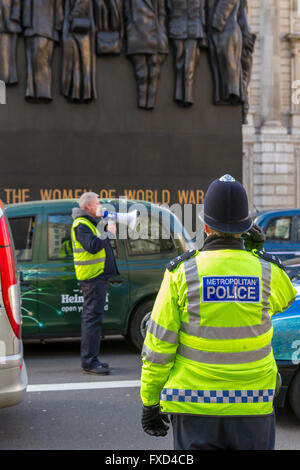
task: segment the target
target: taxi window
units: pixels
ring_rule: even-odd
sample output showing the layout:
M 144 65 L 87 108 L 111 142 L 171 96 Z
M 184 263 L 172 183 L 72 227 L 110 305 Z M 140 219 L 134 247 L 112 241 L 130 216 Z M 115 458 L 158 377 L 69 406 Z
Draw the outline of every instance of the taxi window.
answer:
M 71 238 L 71 230 L 73 219 L 70 214 L 54 214 L 48 216 L 48 260 L 69 259 L 73 260 L 73 252 Z M 115 257 L 119 256 L 118 255 L 117 241 L 113 238 L 110 243 L 114 252 Z
M 33 246 L 35 222 L 35 216 L 30 216 L 28 217 L 23 217 L 9 218 L 9 222 L 14 242 L 17 261 L 32 261 Z
M 279 217 L 281 218 L 272 219 L 269 223 L 266 229 L 266 236 L 267 240 L 270 240 L 287 241 L 291 240 L 292 230 L 292 217 Z
M 141 217 L 140 219 L 139 238 L 135 239 L 128 238 L 127 242 L 128 254 L 131 255 L 145 255 L 158 254 L 164 252 L 169 252 L 175 250 L 176 248 L 174 241 L 161 222 L 158 218 L 152 218 L 151 221 L 150 215 L 147 217 Z
M 73 259 L 73 253 L 71 239 L 71 228 L 73 220 L 71 215 L 67 214 L 57 214 L 53 215 L 48 215 L 48 259 L 64 259 L 68 258 Z

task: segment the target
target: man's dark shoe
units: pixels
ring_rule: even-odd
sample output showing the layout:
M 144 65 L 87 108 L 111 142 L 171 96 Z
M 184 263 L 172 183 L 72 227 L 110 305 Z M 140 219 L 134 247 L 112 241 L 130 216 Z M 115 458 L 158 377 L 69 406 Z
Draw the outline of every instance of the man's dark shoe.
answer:
M 100 365 L 105 368 L 109 368 L 109 364 L 108 363 L 104 363 L 102 361 Z
M 90 374 L 103 375 L 107 375 L 109 374 L 109 370 L 108 367 L 104 367 L 103 364 L 102 364 L 95 367 L 87 369 L 83 369 L 84 372 Z

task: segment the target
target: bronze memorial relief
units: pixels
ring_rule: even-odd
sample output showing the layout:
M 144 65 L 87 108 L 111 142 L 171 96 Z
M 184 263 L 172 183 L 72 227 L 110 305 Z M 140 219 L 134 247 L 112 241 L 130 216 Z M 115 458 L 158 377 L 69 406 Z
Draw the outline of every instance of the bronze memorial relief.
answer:
M 52 101 L 52 62 L 55 45 L 59 45 L 61 57 L 60 86 L 62 95 L 72 103 L 90 102 L 97 99 L 97 88 L 96 63 L 97 57 L 117 57 L 122 53 L 131 61 L 137 85 L 137 104 L 140 109 L 155 109 L 161 69 L 168 54 L 172 51 L 174 67 L 174 101 L 181 106 L 190 106 L 195 102 L 194 89 L 201 50 L 208 54 L 213 85 L 213 104 L 218 105 L 242 105 L 244 123 L 246 123 L 249 105 L 248 92 L 252 69 L 252 61 L 256 37 L 251 31 L 248 20 L 248 0 L 0 0 L 0 78 L 8 85 L 16 84 L 18 80 L 17 65 L 17 42 L 20 35 L 24 36 L 27 70 L 25 97 L 30 101 Z
M 246 116 L 248 108 L 248 87 L 250 79 L 252 64 L 252 57 L 256 36 L 250 32 L 247 15 L 248 6 L 246 0 L 207 0 L 207 29 L 209 49 L 209 53 L 214 83 L 214 104 L 243 104 L 243 122 L 246 123 Z
M 0 0 L 0 80 L 3 80 L 5 83 L 10 85 L 18 82 L 16 58 L 16 48 L 18 36 L 22 31 L 21 20 L 21 0 Z
M 195 71 L 200 55 L 200 48 L 207 46 L 206 27 L 206 19 L 205 0 L 167 0 L 167 10 L 168 36 L 171 40 L 174 52 L 175 86 L 174 100 L 180 104 L 186 106 L 194 104 L 194 91 Z
M 151 109 L 155 107 L 156 98 L 161 67 L 168 53 L 168 41 L 166 27 L 166 12 L 164 0 L 124 0 L 124 6 L 127 44 L 126 53 L 133 63 L 138 89 L 138 106 L 147 109 Z
M 52 100 L 52 61 L 54 48 L 54 44 L 59 42 L 60 38 L 60 32 L 62 25 L 63 15 L 62 0 L 23 0 L 22 5 L 22 24 L 25 41 L 25 45 L 27 66 L 27 75 L 26 98 L 29 100 Z

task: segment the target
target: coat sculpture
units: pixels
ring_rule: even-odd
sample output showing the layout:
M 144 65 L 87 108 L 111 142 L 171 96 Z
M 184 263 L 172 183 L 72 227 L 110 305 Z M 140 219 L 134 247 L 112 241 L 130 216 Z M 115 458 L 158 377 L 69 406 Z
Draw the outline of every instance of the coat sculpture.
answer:
M 96 52 L 98 56 L 120 54 L 121 50 L 124 31 L 123 16 L 123 4 L 122 0 L 95 0 L 95 7 L 96 27 L 97 31 L 96 38 Z
M 194 90 L 195 72 L 200 54 L 200 48 L 207 45 L 206 33 L 205 0 L 167 0 L 167 15 L 168 35 L 173 45 L 174 53 L 175 87 L 174 98 L 177 103 L 186 106 L 190 105 L 194 103 Z
M 0 52 L 1 50 L 0 59 L 0 80 L 3 80 L 5 83 L 10 85 L 18 82 L 17 67 L 16 54 L 16 50 L 18 35 L 22 32 L 21 19 L 21 0 L 0 0 Z
M 23 8 L 22 23 L 25 40 L 27 67 L 27 75 L 26 98 L 30 100 L 52 100 L 52 64 L 54 44 L 59 42 L 60 38 L 59 32 L 62 26 L 63 15 L 62 0 L 23 0 Z
M 92 0 L 65 0 L 64 15 L 64 21 L 62 37 L 63 46 L 62 63 L 61 92 L 66 98 L 72 102 L 88 102 L 97 98 L 96 81 L 96 60 L 95 39 L 96 29 L 94 17 L 94 4 Z
M 168 53 L 168 41 L 166 27 L 166 12 L 164 0 L 125 0 L 124 5 L 126 39 L 127 37 L 126 52 L 131 60 L 134 68 L 138 90 L 138 107 L 152 110 L 155 106 L 161 67 Z
M 25 40 L 27 71 L 26 98 L 30 100 L 52 100 L 52 61 L 55 44 L 61 43 L 61 93 L 72 103 L 89 102 L 97 98 L 96 81 L 96 58 L 115 55 L 124 52 L 132 62 L 137 84 L 137 101 L 140 108 L 151 109 L 155 107 L 159 83 L 161 68 L 169 52 L 170 44 L 173 51 L 175 76 L 174 99 L 180 105 L 187 106 L 194 103 L 195 72 L 201 49 L 207 47 L 211 66 L 213 82 L 213 101 L 215 105 L 242 105 L 244 123 L 246 123 L 249 106 L 248 89 L 251 77 L 253 55 L 256 37 L 251 31 L 249 26 L 247 0 L 0 0 L 0 79 L 10 85 L 18 82 L 16 48 L 18 36 L 23 33 Z
M 208 37 L 210 58 L 214 84 L 214 104 L 242 104 L 243 110 L 243 123 L 247 123 L 247 115 L 249 106 L 248 91 L 248 87 L 250 82 L 252 67 L 252 59 L 256 36 L 251 33 L 247 15 L 248 7 L 247 0 L 207 0 L 207 19 Z
M 238 21 L 241 29 L 243 39 L 242 56 L 241 60 L 242 70 L 243 103 L 243 108 L 242 121 L 244 125 L 248 123 L 247 117 L 249 109 L 249 103 L 248 88 L 250 83 L 252 71 L 253 59 L 253 55 L 256 39 L 256 35 L 251 32 L 248 19 L 248 5 L 247 0 L 241 0 L 239 13 L 238 17 Z

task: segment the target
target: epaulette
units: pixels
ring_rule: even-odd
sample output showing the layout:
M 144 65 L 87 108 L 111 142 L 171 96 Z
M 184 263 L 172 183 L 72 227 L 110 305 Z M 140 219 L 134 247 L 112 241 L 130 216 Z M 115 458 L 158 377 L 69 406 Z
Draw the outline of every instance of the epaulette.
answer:
M 278 267 L 284 270 L 285 270 L 285 267 L 280 259 L 276 256 L 270 253 L 266 252 L 262 250 L 256 250 L 256 252 L 260 258 L 261 258 L 266 261 L 276 264 Z
M 192 257 L 196 252 L 196 250 L 192 250 L 192 249 L 188 251 L 177 257 L 173 259 L 165 266 L 170 272 L 174 270 L 181 262 L 186 260 Z

